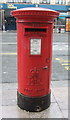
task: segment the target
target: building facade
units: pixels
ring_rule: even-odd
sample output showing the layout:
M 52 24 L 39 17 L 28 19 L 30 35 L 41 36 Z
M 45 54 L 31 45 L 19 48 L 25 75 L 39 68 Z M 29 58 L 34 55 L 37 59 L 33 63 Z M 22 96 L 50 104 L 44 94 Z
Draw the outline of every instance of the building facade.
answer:
M 50 9 L 55 10 L 60 12 L 60 16 L 54 21 L 55 25 L 58 25 L 60 20 L 60 23 L 61 21 L 62 27 L 66 27 L 67 24 L 65 23 L 68 21 L 70 21 L 70 0 L 1 0 L 0 3 L 0 27 L 2 30 L 5 25 L 6 30 L 15 30 L 16 28 L 15 18 L 11 16 L 11 11 L 14 10 L 27 7 L 41 7 Z
M 0 0 L 0 3 L 29 3 L 36 4 L 34 3 L 41 4 L 43 3 L 44 4 L 60 4 L 64 5 L 62 4 L 66 5 L 70 4 L 70 0 Z

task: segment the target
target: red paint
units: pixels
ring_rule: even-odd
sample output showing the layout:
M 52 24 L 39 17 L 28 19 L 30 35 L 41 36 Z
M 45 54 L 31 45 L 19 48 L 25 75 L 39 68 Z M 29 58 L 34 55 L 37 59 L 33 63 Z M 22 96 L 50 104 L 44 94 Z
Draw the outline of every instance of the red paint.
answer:
M 17 31 L 18 45 L 17 49 L 18 47 L 18 92 L 23 94 L 27 96 L 32 96 L 36 97 L 39 96 L 43 96 L 49 94 L 50 90 L 51 73 L 52 65 L 52 40 L 53 26 L 53 22 L 54 18 L 58 16 L 59 14 L 58 12 L 49 10 L 48 9 L 36 8 L 24 8 L 24 9 L 12 11 L 12 15 L 16 17 L 17 25 Z M 39 55 L 30 55 L 30 39 L 41 39 L 41 54 Z M 32 29 L 31 28 L 35 28 L 39 31 L 35 31 Z M 48 67 L 48 69 L 43 69 L 43 67 Z M 40 31 L 38 30 L 40 29 L 43 31 Z M 29 29 L 30 27 L 30 32 Z M 44 29 L 44 31 L 42 30 Z

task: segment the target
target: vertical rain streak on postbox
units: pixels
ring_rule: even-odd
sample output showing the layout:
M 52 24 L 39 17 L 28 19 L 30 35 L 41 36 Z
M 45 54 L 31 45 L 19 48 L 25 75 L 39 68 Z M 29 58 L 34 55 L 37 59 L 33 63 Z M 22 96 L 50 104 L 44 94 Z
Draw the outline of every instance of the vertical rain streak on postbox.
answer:
M 51 96 L 50 84 L 51 80 L 52 59 L 52 38 L 53 26 L 54 18 L 55 18 L 60 14 L 57 12 L 49 9 L 39 8 L 22 8 L 24 9 L 19 9 L 12 12 L 12 14 L 15 18 L 16 16 L 17 25 L 17 29 L 18 47 L 18 82 L 17 99 L 17 103 L 19 107 L 28 111 L 41 111 L 49 107 L 51 102 L 50 96 Z

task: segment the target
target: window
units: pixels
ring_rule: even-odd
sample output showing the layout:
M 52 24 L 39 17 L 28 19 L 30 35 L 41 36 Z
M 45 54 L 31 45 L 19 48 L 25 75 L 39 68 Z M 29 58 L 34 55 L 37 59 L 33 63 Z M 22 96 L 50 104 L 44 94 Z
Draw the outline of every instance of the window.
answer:
M 56 4 L 66 4 L 66 0 L 56 0 Z
M 58 4 L 58 0 L 55 0 L 55 4 Z
M 40 0 L 40 3 L 49 4 L 50 4 L 50 0 Z
M 13 3 L 18 1 L 16 0 L 6 0 L 9 2 L 7 3 Z
M 30 3 L 32 1 L 30 0 L 26 0 L 26 3 Z
M 63 4 L 66 4 L 66 0 L 63 0 Z
M 31 0 L 7 0 L 9 4 L 10 3 L 31 3 Z
M 13 0 L 8 0 L 9 3 L 15 1 Z

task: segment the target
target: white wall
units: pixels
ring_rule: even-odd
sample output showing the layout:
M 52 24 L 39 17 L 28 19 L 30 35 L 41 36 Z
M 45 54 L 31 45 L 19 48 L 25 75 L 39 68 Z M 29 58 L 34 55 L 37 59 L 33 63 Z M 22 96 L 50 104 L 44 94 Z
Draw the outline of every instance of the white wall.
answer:
M 31 0 L 33 4 L 34 3 L 40 3 L 38 2 L 42 0 L 40 0 Z M 52 4 L 55 4 L 56 2 L 56 0 L 50 0 L 51 5 Z M 67 5 L 70 0 L 66 0 L 66 3 Z M 58 0 L 60 1 L 62 0 Z
M 41 0 L 31 0 L 33 4 L 35 3 L 39 4 L 39 1 Z M 10 0 L 0 0 L 0 3 L 5 3 L 9 1 L 12 1 Z M 57 0 L 50 0 L 51 2 L 51 4 L 55 4 L 55 1 Z M 67 5 L 70 0 L 66 0 L 66 3 Z M 15 3 L 17 1 L 18 2 L 20 0 L 15 0 Z M 22 1 L 23 0 L 21 0 L 21 1 Z
M 34 4 L 39 4 L 39 0 L 31 0 L 31 3 Z
M 6 0 L 0 0 L 0 3 L 6 3 L 8 1 Z
M 70 0 L 66 0 L 66 4 L 68 4 L 70 1 Z
M 51 4 L 55 4 L 55 0 L 51 0 Z

